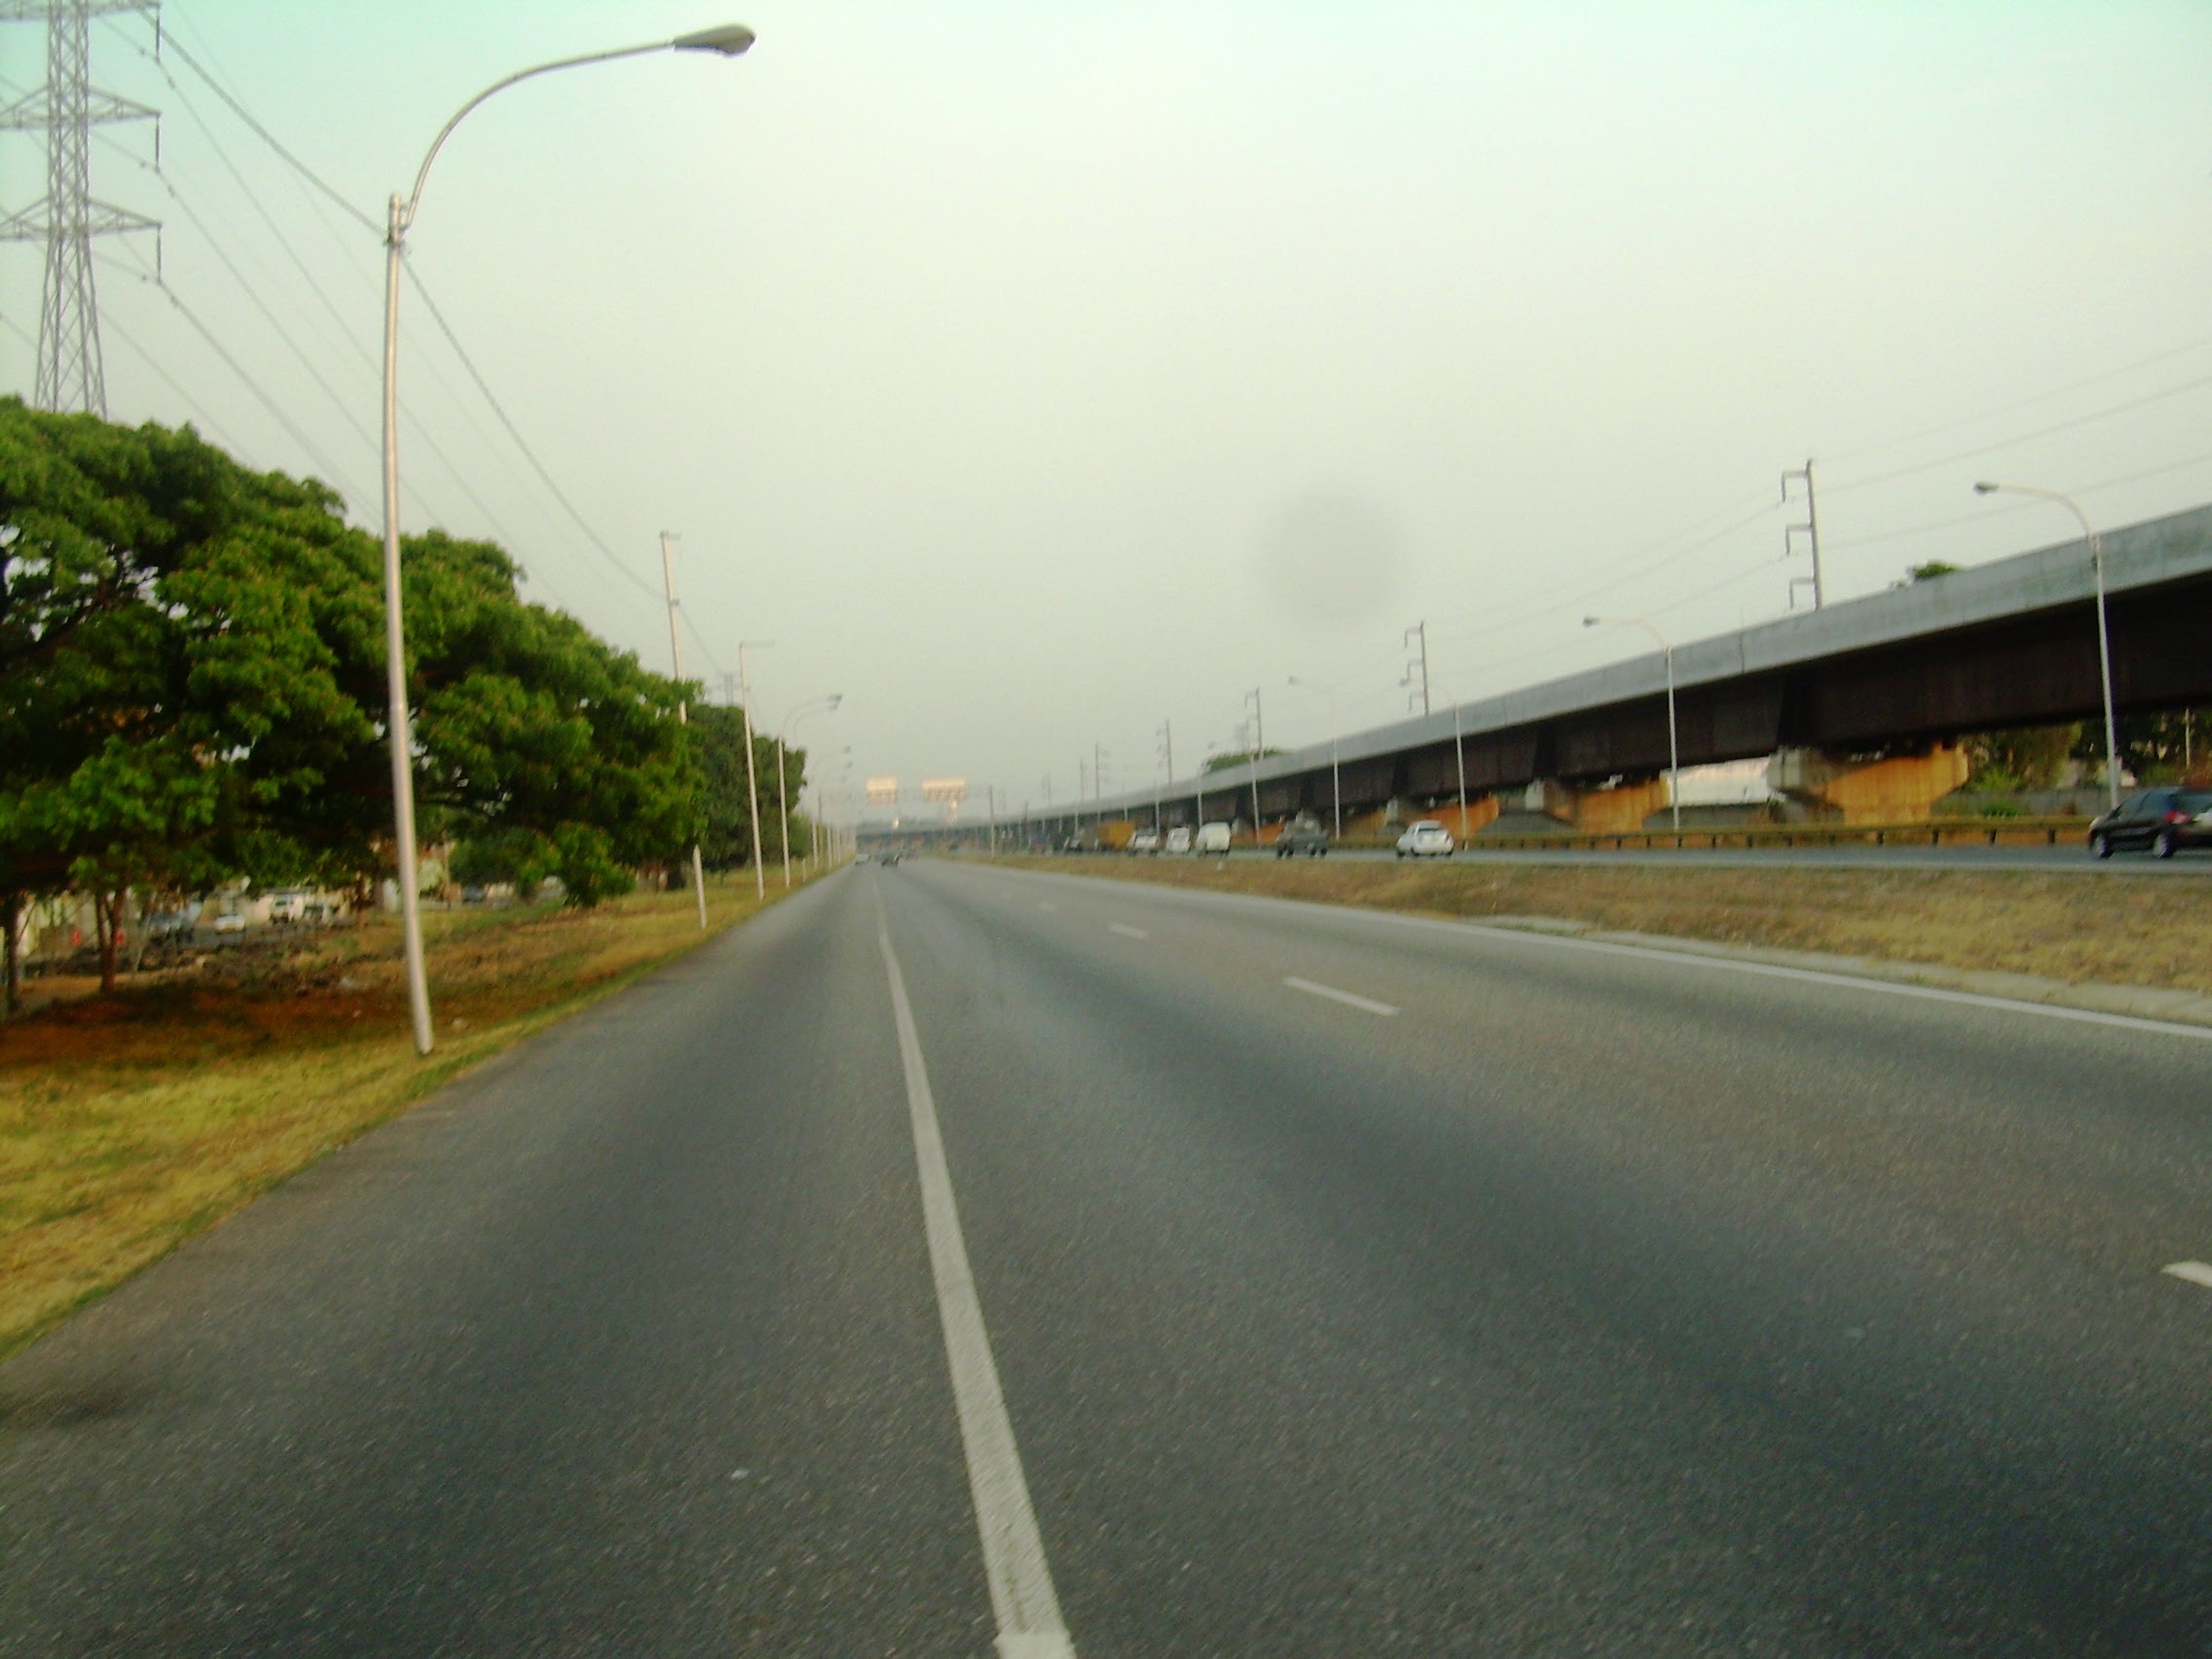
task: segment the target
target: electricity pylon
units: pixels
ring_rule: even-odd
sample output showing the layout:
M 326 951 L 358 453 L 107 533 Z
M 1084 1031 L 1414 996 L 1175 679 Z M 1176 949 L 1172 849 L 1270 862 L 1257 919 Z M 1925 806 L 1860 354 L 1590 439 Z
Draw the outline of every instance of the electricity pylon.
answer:
M 0 22 L 44 20 L 49 30 L 47 82 L 0 112 L 0 130 L 45 132 L 49 189 L 42 200 L 0 218 L 0 241 L 44 240 L 46 256 L 33 402 L 41 409 L 107 414 L 91 245 L 92 237 L 160 228 L 156 221 L 91 198 L 89 150 L 93 126 L 158 117 L 158 110 L 92 88 L 90 83 L 90 25 L 93 16 L 137 12 L 158 20 L 159 0 L 0 0 Z

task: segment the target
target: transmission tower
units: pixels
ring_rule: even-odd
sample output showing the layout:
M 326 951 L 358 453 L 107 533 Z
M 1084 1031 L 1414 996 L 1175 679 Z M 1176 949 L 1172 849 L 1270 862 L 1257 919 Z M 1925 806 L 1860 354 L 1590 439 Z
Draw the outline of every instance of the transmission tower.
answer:
M 90 197 L 90 153 L 92 128 L 110 123 L 158 118 L 158 111 L 90 86 L 90 25 L 95 16 L 122 13 L 145 14 L 159 30 L 159 0 L 0 0 L 0 22 L 45 21 L 48 30 L 47 82 L 0 113 L 0 130 L 45 132 L 49 186 L 45 198 L 0 219 L 0 241 L 43 240 L 47 246 L 33 402 L 46 410 L 107 414 L 92 256 L 92 237 L 159 228 L 157 222 Z

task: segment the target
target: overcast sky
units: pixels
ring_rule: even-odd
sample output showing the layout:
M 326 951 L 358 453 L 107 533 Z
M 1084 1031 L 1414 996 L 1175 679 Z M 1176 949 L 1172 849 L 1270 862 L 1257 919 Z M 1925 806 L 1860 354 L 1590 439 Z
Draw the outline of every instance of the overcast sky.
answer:
M 1646 617 L 1680 641 L 1781 615 L 1790 600 L 1778 475 L 1814 458 L 1830 602 L 1878 590 L 1928 558 L 1970 565 L 2068 537 L 2059 509 L 1972 497 L 1978 475 L 2074 491 L 2101 523 L 2128 523 L 2212 499 L 2212 15 L 2204 0 L 1878 4 L 1001 3 L 168 0 L 163 63 L 141 19 L 94 25 L 94 83 L 162 109 L 160 176 L 147 128 L 109 127 L 93 150 L 94 195 L 165 222 L 157 289 L 152 236 L 101 240 L 98 266 L 111 418 L 193 424 L 254 465 L 324 476 L 376 527 L 380 240 L 288 170 L 172 48 L 179 47 L 371 221 L 456 105 L 515 67 L 740 18 L 761 37 L 744 59 L 654 55 L 534 81 L 472 114 L 438 159 L 410 245 L 414 267 L 587 534 L 522 461 L 412 292 L 403 306 L 403 522 L 501 540 L 533 572 L 529 591 L 665 670 L 657 533 L 679 531 L 687 670 L 713 681 L 754 638 L 756 705 L 764 723 L 830 690 L 847 702 L 802 730 L 822 765 L 850 744 L 854 777 L 961 775 L 1021 802 L 1069 798 L 1096 741 L 1113 790 L 1150 782 L 1161 721 L 1172 719 L 1178 775 L 1235 739 L 1245 692 L 1263 686 L 1271 743 L 1323 740 L 1327 704 L 1287 678 L 1333 684 L 1346 728 L 1403 713 L 1404 629 L 1426 620 L 1435 683 L 1469 699 L 1649 648 L 1633 630 L 1583 630 L 1586 610 Z M 29 391 L 43 254 L 0 246 L 0 373 Z M 21 207 L 44 189 L 38 139 L 0 133 L 0 205 Z M 38 26 L 0 24 L 0 91 L 15 96 L 44 73 Z

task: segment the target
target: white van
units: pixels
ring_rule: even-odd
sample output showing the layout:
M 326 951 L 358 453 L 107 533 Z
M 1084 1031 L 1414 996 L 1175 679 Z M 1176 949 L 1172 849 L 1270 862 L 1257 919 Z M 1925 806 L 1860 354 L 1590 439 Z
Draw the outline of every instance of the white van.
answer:
M 1231 849 L 1231 826 L 1222 822 L 1212 822 L 1201 825 L 1198 830 L 1194 850 L 1199 854 L 1216 853 L 1226 855 Z

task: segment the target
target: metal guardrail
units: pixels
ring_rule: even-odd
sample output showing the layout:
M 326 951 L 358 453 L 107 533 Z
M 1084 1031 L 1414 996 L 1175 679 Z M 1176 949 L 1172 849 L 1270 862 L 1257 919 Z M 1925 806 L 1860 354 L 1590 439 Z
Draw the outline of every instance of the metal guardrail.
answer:
M 1556 831 L 1479 833 L 1458 843 L 1468 850 L 1618 850 L 1819 847 L 1851 844 L 1882 846 L 2002 845 L 2053 845 L 2083 842 L 2089 821 L 2080 817 L 2023 817 L 2009 818 L 1957 818 L 1876 824 L 1774 824 L 1609 832 Z M 1355 841 L 1348 837 L 1342 845 L 1391 848 L 1393 840 Z

